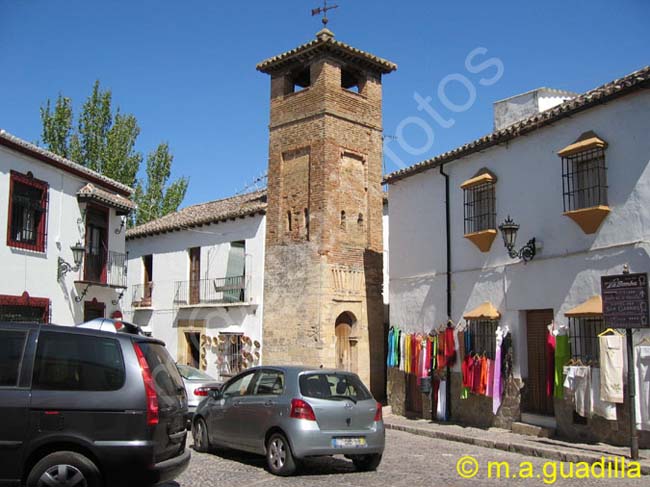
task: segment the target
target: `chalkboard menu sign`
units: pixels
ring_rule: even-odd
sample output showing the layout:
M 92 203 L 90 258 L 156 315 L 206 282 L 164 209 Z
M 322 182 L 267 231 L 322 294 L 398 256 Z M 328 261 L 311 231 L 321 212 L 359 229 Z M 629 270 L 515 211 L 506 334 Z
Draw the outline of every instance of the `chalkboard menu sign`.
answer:
M 648 308 L 648 282 L 647 273 L 614 275 L 601 277 L 601 292 L 603 304 L 603 315 L 606 326 L 614 328 L 646 328 L 650 327 Z

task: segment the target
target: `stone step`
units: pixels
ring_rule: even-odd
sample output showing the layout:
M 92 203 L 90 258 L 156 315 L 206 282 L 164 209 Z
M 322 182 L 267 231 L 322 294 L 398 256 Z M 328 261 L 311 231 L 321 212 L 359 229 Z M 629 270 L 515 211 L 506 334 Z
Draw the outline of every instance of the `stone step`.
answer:
M 531 436 L 543 438 L 551 438 L 555 436 L 555 429 L 540 426 L 526 423 L 518 422 L 513 422 L 512 425 L 512 432 L 514 433 Z

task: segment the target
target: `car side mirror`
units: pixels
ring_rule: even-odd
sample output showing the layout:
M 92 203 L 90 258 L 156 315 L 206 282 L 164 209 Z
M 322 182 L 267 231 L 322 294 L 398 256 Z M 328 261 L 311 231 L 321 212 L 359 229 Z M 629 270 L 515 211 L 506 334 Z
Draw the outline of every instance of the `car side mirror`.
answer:
M 211 397 L 216 400 L 218 400 L 222 398 L 222 393 L 220 389 L 211 389 L 209 392 L 210 397 Z

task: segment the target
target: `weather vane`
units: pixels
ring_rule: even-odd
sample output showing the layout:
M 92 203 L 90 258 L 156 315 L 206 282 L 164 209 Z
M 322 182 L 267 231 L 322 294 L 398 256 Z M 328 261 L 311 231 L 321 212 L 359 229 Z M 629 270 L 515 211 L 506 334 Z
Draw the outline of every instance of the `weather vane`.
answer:
M 325 6 L 314 9 L 312 9 L 312 16 L 314 16 L 318 15 L 322 13 L 323 14 L 322 23 L 326 28 L 329 21 L 327 17 L 327 11 L 335 9 L 339 7 L 338 5 L 334 5 L 328 6 L 327 4 L 327 0 L 323 0 L 323 5 Z

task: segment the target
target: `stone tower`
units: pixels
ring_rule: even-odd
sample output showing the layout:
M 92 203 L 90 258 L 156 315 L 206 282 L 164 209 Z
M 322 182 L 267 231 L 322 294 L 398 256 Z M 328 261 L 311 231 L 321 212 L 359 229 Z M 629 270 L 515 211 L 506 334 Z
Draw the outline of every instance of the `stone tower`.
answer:
M 355 371 L 379 398 L 384 396 L 384 347 L 382 287 L 382 75 L 397 69 L 395 64 L 337 41 L 331 31 L 322 29 L 315 40 L 258 64 L 257 69 L 271 76 L 271 96 L 265 267 L 263 338 L 263 361 L 267 364 L 297 364 Z

